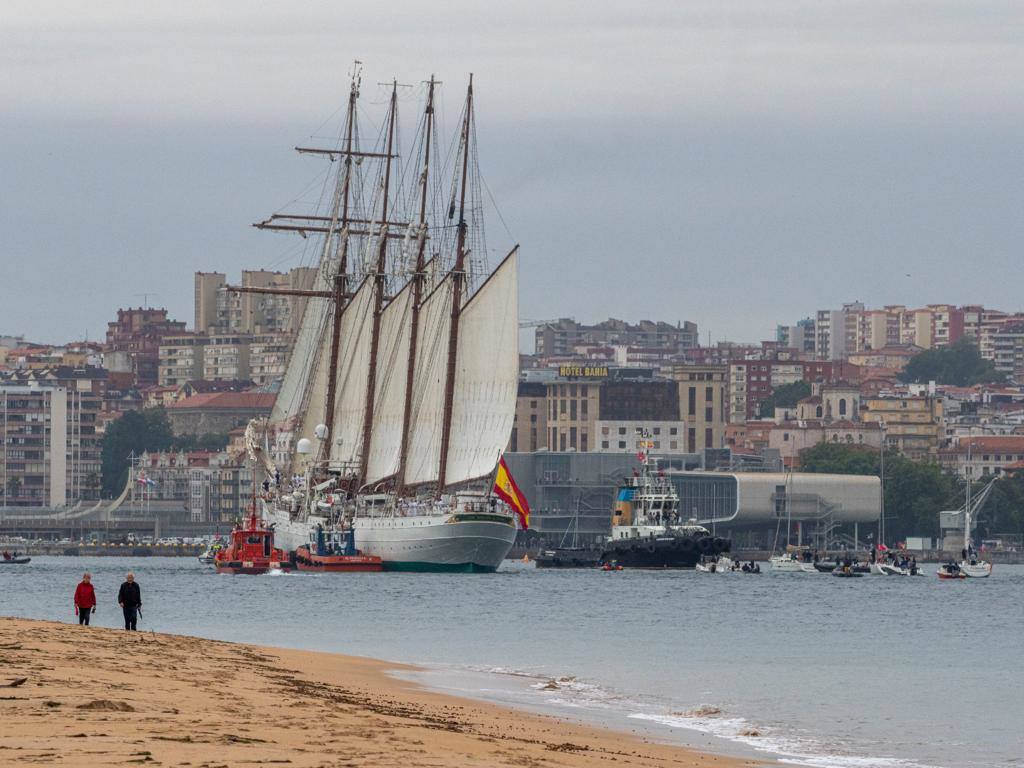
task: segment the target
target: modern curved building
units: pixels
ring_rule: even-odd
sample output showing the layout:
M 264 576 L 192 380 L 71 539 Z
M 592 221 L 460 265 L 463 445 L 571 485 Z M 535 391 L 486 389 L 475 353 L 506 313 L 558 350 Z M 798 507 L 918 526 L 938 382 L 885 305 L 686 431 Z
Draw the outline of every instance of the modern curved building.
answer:
M 675 472 L 669 471 L 668 475 L 675 485 L 681 498 L 680 508 L 683 513 L 696 518 L 702 524 L 719 524 L 734 527 L 757 527 L 775 523 L 787 517 L 795 523 L 826 521 L 837 524 L 863 524 L 876 523 L 880 515 L 880 479 L 874 476 L 797 473 L 775 473 Z

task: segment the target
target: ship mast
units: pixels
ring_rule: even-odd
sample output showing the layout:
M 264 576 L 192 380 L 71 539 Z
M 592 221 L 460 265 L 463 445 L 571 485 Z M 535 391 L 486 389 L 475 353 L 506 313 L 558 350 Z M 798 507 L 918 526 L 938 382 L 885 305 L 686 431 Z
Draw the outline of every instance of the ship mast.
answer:
M 418 242 L 416 259 L 412 279 L 413 296 L 411 310 L 410 340 L 404 397 L 402 429 L 396 487 L 396 493 L 401 494 L 405 484 L 412 410 L 412 397 L 414 382 L 416 354 L 419 332 L 420 310 L 422 302 L 425 277 L 425 268 L 426 222 L 430 153 L 433 130 L 435 78 L 432 74 L 429 82 L 425 114 L 425 126 L 423 160 L 423 166 L 420 178 L 420 200 Z
M 456 362 L 462 294 L 466 277 L 465 268 L 467 230 L 465 210 L 469 164 L 469 152 L 471 136 L 473 103 L 472 73 L 470 74 L 462 133 L 463 148 L 456 258 L 451 274 L 453 291 L 448 346 L 447 369 L 445 386 L 439 472 L 438 477 L 437 494 L 440 495 L 446 484 L 446 470 L 450 444 L 456 371 L 458 366 Z
M 333 439 L 334 417 L 336 401 L 337 371 L 343 304 L 345 300 L 347 277 L 347 262 L 349 239 L 348 224 L 350 201 L 350 184 L 352 168 L 352 149 L 356 102 L 359 93 L 358 70 L 353 75 L 349 98 L 345 132 L 344 175 L 340 190 L 336 191 L 330 224 L 331 231 L 341 225 L 338 264 L 333 278 L 332 293 L 332 328 L 324 422 L 328 429 L 328 440 L 321 441 L 317 453 L 317 461 L 324 461 L 329 455 L 329 445 Z M 326 236 L 324 256 L 328 256 L 332 233 Z M 339 216 L 339 197 L 340 201 L 340 221 Z
M 389 112 L 387 145 L 385 151 L 386 159 L 383 183 L 378 251 L 374 274 L 374 301 L 367 390 L 362 430 L 362 442 L 360 454 L 359 485 L 363 484 L 366 478 L 373 425 L 377 362 L 379 347 L 381 316 L 383 309 L 386 276 L 385 272 L 388 235 L 388 210 L 397 104 L 397 81 L 393 81 Z

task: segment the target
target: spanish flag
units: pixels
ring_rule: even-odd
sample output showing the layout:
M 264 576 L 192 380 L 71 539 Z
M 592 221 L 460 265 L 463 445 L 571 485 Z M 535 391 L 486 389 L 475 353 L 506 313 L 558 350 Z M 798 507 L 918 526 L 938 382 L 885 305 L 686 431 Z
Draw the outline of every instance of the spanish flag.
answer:
M 528 528 L 530 509 L 526 498 L 517 485 L 502 456 L 499 461 L 493 489 L 496 495 L 511 507 L 518 516 L 521 527 L 524 531 Z

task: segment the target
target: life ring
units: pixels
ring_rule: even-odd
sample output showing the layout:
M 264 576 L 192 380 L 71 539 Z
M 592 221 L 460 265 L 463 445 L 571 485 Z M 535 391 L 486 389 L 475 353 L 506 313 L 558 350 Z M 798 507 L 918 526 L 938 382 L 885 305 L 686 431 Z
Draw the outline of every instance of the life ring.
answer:
M 657 545 L 655 541 L 651 540 L 646 546 L 647 552 L 651 553 L 655 553 L 657 549 Z

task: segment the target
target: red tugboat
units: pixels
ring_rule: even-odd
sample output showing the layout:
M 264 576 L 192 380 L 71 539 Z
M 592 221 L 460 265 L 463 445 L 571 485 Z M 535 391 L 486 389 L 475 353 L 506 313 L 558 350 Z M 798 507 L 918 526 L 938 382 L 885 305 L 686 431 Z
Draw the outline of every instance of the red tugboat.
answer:
M 309 572 L 371 572 L 383 570 L 382 559 L 377 556 L 364 555 L 354 547 L 354 532 L 350 529 L 339 532 L 326 532 L 322 526 L 318 525 L 310 545 L 300 546 L 294 554 L 298 570 Z
M 246 526 L 237 525 L 231 533 L 231 543 L 216 553 L 214 563 L 217 573 L 246 574 L 261 574 L 277 570 L 285 571 L 294 569 L 294 565 L 284 551 L 274 548 L 274 535 L 272 529 L 265 527 L 263 521 L 258 519 L 253 507 Z

